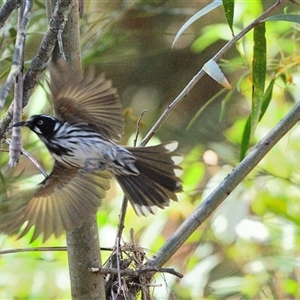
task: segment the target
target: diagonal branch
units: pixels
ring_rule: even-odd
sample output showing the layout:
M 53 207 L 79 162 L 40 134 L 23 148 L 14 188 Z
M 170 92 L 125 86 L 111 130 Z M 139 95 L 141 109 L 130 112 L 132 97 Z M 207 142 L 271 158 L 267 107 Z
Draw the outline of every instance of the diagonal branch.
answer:
M 13 11 L 18 8 L 21 4 L 21 0 L 7 0 L 3 5 L 0 10 L 0 27 L 1 29 Z
M 140 146 L 145 146 L 154 135 L 163 123 L 177 106 L 189 93 L 192 89 L 202 77 L 206 74 L 203 67 L 192 79 L 185 87 L 181 92 L 167 108 L 141 142 Z M 277 0 L 275 4 L 268 9 L 249 25 L 240 32 L 235 36 L 227 43 L 225 45 L 212 59 L 214 61 L 218 61 L 233 45 L 247 33 L 254 28 L 254 27 L 265 19 L 276 10 L 288 1 L 286 0 Z
M 220 184 L 201 204 L 181 225 L 167 242 L 151 260 L 149 264 L 158 267 L 158 268 L 165 264 L 168 260 L 179 248 L 186 240 L 208 217 L 230 194 L 238 185 L 256 166 L 264 157 L 291 128 L 299 122 L 300 116 L 300 102 L 298 102 L 285 117 L 260 141 L 236 168 L 232 170 Z
M 256 166 L 262 159 L 281 138 L 299 121 L 300 111 L 300 103 L 297 103 L 287 116 L 279 122 L 277 126 L 271 130 L 267 136 L 258 143 L 254 149 L 249 154 L 222 182 L 201 204 L 181 225 L 166 243 L 160 249 L 156 255 L 146 264 L 159 268 L 163 266 L 175 253 L 184 243 L 188 238 L 208 217 L 230 194 L 238 185 Z M 176 106 L 188 93 L 192 88 L 204 74 L 204 70 L 202 68 L 180 94 L 169 106 L 144 139 L 142 144 L 146 144 L 150 138 L 154 135 L 156 131 Z M 245 35 L 249 31 L 273 12 L 284 4 L 287 0 L 279 0 L 242 31 L 223 47 L 212 59 L 216 61 L 222 57 L 228 49 L 234 45 L 236 41 Z

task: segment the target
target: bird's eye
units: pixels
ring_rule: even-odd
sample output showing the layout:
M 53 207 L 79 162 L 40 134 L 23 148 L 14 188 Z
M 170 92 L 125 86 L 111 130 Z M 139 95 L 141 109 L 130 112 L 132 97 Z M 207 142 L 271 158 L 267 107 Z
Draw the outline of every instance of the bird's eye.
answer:
M 38 125 L 42 125 L 43 124 L 43 120 L 38 120 L 37 123 Z

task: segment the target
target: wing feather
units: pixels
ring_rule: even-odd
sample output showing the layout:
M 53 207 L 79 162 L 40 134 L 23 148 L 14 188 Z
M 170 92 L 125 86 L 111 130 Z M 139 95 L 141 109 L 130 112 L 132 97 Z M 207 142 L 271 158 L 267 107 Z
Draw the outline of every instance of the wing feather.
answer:
M 95 78 L 91 75 L 87 76 L 83 79 L 79 78 L 78 75 L 73 73 L 70 67 L 64 61 L 60 61 L 51 67 L 51 82 L 49 85 L 51 92 L 55 112 L 58 118 L 71 123 L 87 123 L 97 131 L 108 137 L 117 141 L 119 141 L 124 130 L 124 119 L 121 105 L 116 88 L 113 88 L 111 80 L 106 80 L 103 74 Z
M 53 233 L 57 238 L 65 231 L 70 231 L 81 226 L 84 221 L 91 215 L 95 215 L 97 210 L 101 203 L 101 199 L 105 196 L 105 192 L 109 187 L 109 182 L 110 176 L 108 172 L 104 171 L 93 173 L 80 172 L 76 169 L 68 169 L 56 161 L 53 170 L 49 177 L 42 182 L 40 188 L 34 193 L 19 194 L 10 197 L 0 205 L 1 212 L 0 225 L 0 231 L 9 234 L 13 234 L 21 231 L 20 237 L 24 236 L 34 226 L 34 230 L 31 242 L 36 239 L 39 235 L 43 234 L 43 241 L 46 241 Z M 21 228 L 26 224 L 25 229 Z

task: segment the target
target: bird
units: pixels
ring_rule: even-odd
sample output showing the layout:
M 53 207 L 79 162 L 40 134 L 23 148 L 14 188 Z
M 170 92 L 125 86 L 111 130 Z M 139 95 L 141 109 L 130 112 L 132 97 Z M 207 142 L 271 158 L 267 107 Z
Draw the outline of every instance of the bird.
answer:
M 0 208 L 0 232 L 8 234 L 19 234 L 19 238 L 23 237 L 33 228 L 31 242 L 42 234 L 44 243 L 52 234 L 57 238 L 66 231 L 71 231 L 79 227 L 92 215 L 96 214 L 101 202 L 110 186 L 111 177 L 115 178 L 132 205 L 137 215 L 142 215 L 146 216 L 150 213 L 154 214 L 157 207 L 164 208 L 169 205 L 170 199 L 177 202 L 177 193 L 182 191 L 182 185 L 179 176 L 181 169 L 177 162 L 181 156 L 175 153 L 178 143 L 174 141 L 160 144 L 155 146 L 135 147 L 122 146 L 118 144 L 124 131 L 124 119 L 122 108 L 117 89 L 112 86 L 112 82 L 106 79 L 104 74 L 94 76 L 90 71 L 83 79 L 65 62 L 59 61 L 50 68 L 51 81 L 48 83 L 55 116 L 43 114 L 35 115 L 24 121 L 13 124 L 13 127 L 26 127 L 36 134 L 45 145 L 52 156 L 54 161 L 53 169 L 47 177 L 34 189 L 27 192 L 11 193 L 3 198 Z

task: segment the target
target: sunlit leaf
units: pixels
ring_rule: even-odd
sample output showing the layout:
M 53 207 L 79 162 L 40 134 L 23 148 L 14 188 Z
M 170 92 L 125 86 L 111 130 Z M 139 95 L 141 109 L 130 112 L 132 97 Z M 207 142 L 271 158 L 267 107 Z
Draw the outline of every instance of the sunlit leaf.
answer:
M 241 144 L 240 157 L 240 161 L 244 158 L 247 152 L 249 145 L 251 133 L 251 116 L 249 116 L 245 124 L 244 130 L 243 132 Z
M 234 9 L 234 0 L 223 0 L 223 5 L 227 22 L 231 30 L 232 34 L 233 35 L 234 35 L 233 28 Z
M 225 76 L 218 65 L 214 60 L 209 60 L 208 62 L 204 64 L 203 69 L 208 75 L 224 87 L 228 89 L 232 89 L 232 87 L 227 80 Z
M 275 83 L 275 79 L 271 80 L 271 81 L 264 94 L 261 109 L 261 113 L 259 118 L 259 122 L 261 120 L 265 113 L 269 105 L 272 98 L 274 85 Z
M 241 161 L 245 156 L 246 154 L 248 149 L 251 136 L 251 117 L 250 115 L 246 122 L 242 138 L 241 146 L 240 159 Z M 258 121 L 260 121 L 264 115 L 267 109 L 272 98 L 273 90 L 275 82 L 275 79 L 273 79 L 268 86 L 264 95 L 262 101 L 261 109 L 259 119 Z
M 192 43 L 191 47 L 192 51 L 197 52 L 195 53 L 200 53 L 205 49 L 217 42 L 221 40 L 229 41 L 232 37 L 232 35 L 228 29 L 228 25 L 224 24 L 216 24 L 212 25 L 208 25 L 201 29 L 201 33 L 200 37 L 196 38 L 194 42 Z
M 218 7 L 222 4 L 222 0 L 214 0 L 214 1 L 206 6 L 194 15 L 181 27 L 176 35 L 172 44 L 172 49 L 175 44 L 184 31 L 193 23 L 211 11 Z
M 262 23 L 254 28 L 254 34 L 253 38 L 254 42 L 253 52 L 252 73 L 252 81 L 253 79 L 252 87 L 252 101 L 251 124 L 251 137 L 254 133 L 260 117 L 264 91 L 265 86 L 266 72 L 266 48 L 265 27 L 265 23 Z

